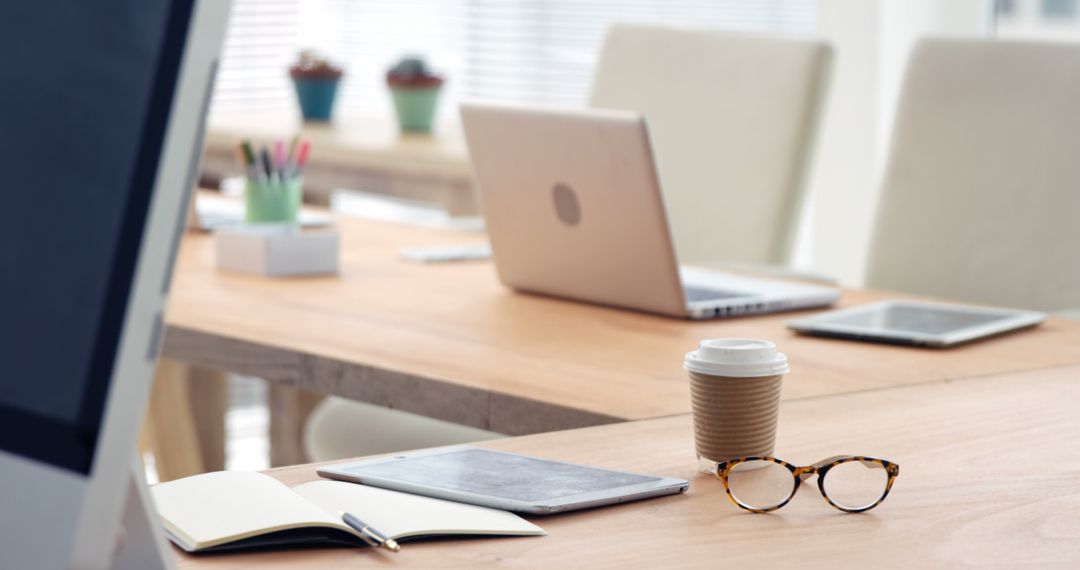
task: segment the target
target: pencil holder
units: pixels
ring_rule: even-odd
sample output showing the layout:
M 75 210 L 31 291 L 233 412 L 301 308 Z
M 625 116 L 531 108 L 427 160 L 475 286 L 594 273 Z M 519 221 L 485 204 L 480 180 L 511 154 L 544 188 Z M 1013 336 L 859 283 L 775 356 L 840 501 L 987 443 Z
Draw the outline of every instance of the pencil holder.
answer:
M 302 199 L 303 179 L 298 177 L 282 181 L 247 179 L 245 187 L 245 220 L 250 223 L 271 222 L 284 222 L 293 223 L 297 221 Z

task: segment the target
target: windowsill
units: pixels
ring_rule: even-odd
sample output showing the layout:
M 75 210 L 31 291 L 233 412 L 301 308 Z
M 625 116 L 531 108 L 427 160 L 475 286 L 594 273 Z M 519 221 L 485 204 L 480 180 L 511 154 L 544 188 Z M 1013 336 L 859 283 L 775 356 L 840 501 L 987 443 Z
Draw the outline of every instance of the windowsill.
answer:
M 312 161 L 324 162 L 392 170 L 398 169 L 411 173 L 422 172 L 450 176 L 470 176 L 466 147 L 459 125 L 445 123 L 437 125 L 432 134 L 401 133 L 394 117 L 353 115 L 342 115 L 327 123 L 302 123 L 294 110 L 289 109 L 279 112 L 271 111 L 216 113 L 210 116 L 208 126 L 207 147 L 227 148 L 231 155 L 238 141 L 244 137 L 266 141 L 282 137 L 287 139 L 298 132 L 312 140 Z
M 339 189 L 361 190 L 439 204 L 454 213 L 475 213 L 475 201 L 472 195 L 470 168 L 464 138 L 459 125 L 448 123 L 438 124 L 432 134 L 400 133 L 394 117 L 341 114 L 329 123 L 302 123 L 295 109 L 287 108 L 281 111 L 266 110 L 212 113 L 208 121 L 203 172 L 207 177 L 218 179 L 238 173 L 235 156 L 236 144 L 245 137 L 261 145 L 282 137 L 287 140 L 298 133 L 311 139 L 312 147 L 309 163 L 305 173 L 305 192 L 313 201 L 325 203 L 331 193 Z

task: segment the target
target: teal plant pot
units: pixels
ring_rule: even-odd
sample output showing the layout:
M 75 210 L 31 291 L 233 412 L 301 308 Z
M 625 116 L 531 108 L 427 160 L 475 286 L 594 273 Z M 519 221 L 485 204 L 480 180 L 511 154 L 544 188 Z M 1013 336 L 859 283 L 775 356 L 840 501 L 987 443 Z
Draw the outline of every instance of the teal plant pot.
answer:
M 402 131 L 430 133 L 431 132 L 441 86 L 421 87 L 399 87 L 390 88 L 399 124 Z
M 297 178 L 285 181 L 247 179 L 245 186 L 245 220 L 249 223 L 297 223 L 302 200 L 303 178 Z
M 304 121 L 330 121 L 340 79 L 328 78 L 313 78 L 293 77 L 294 86 Z

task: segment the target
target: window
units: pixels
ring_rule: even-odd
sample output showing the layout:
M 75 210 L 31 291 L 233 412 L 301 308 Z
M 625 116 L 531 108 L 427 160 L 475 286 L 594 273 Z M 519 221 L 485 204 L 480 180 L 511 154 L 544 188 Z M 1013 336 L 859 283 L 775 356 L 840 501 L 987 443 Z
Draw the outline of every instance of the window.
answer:
M 213 97 L 213 108 L 226 110 L 255 105 L 280 105 L 287 95 L 288 81 L 286 70 L 299 42 L 299 0 L 234 0 Z
M 307 46 L 321 50 L 345 68 L 346 74 L 338 97 L 339 113 L 377 115 L 392 113 L 383 78 L 388 66 L 405 54 L 421 54 L 445 77 L 444 106 L 465 98 L 487 98 L 543 104 L 578 105 L 585 101 L 593 68 L 606 29 L 612 22 L 642 22 L 679 26 L 741 29 L 806 35 L 815 32 L 815 0 L 516 0 L 236 0 L 214 101 L 216 112 L 255 107 L 279 108 L 294 104 L 286 69 L 298 50 Z
M 1068 19 L 1075 18 L 1076 14 L 1076 0 L 1042 0 L 1042 15 L 1046 18 L 1057 18 Z
M 1080 12 L 1078 12 L 1078 0 L 998 0 L 995 4 L 995 14 L 996 34 L 1002 37 L 1073 41 L 1080 40 Z

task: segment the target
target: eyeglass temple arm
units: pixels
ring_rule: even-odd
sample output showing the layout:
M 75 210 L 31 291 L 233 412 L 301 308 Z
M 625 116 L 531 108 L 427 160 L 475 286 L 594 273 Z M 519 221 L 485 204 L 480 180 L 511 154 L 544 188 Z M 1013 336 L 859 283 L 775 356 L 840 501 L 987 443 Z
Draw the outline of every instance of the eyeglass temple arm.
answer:
M 814 467 L 819 468 L 839 460 L 851 457 L 850 455 L 837 455 L 818 461 L 811 465 Z M 881 468 L 880 464 L 876 462 L 863 459 L 857 460 L 866 467 L 869 468 Z

